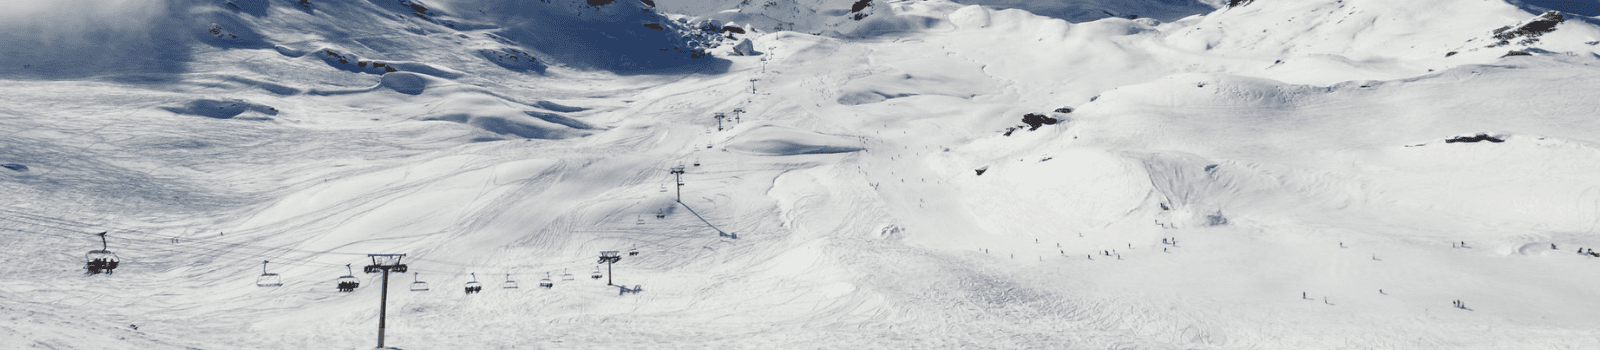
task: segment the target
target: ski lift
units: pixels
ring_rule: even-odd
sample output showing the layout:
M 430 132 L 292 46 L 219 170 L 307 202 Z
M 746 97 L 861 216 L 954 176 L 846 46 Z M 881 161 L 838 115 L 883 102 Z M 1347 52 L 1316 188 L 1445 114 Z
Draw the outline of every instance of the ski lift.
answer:
M 475 273 L 472 273 L 472 281 L 468 282 L 465 286 L 465 290 L 466 294 L 472 294 L 476 293 L 481 292 L 482 288 L 481 283 L 477 282 L 475 277 Z
M 350 274 L 339 276 L 339 291 L 344 292 L 350 292 L 355 291 L 356 286 L 362 286 L 362 280 L 355 280 L 355 270 L 350 270 L 350 264 L 344 264 L 344 271 Z
M 709 149 L 713 148 L 713 144 L 712 143 L 708 143 L 706 147 L 708 149 Z
M 694 160 L 693 165 L 694 166 L 696 166 L 697 167 L 701 165 L 700 162 L 699 158 L 698 157 Z
M 597 266 L 595 270 L 592 272 L 591 277 L 593 279 L 599 279 L 603 277 L 602 273 L 600 271 L 599 267 Z
M 427 282 L 417 281 L 417 273 L 414 273 L 414 282 L 411 284 L 410 289 L 412 291 L 427 291 L 429 290 Z
M 572 274 L 565 269 L 564 270 L 564 274 L 561 280 L 564 281 L 572 281 L 575 279 Z
M 275 273 L 271 273 L 267 272 L 266 267 L 269 261 L 263 261 L 263 274 L 259 276 L 256 285 L 260 287 L 278 287 L 282 286 L 281 279 L 279 275 Z
M 99 273 L 111 274 L 118 265 L 120 260 L 115 254 L 108 250 L 105 236 L 107 232 L 102 232 L 98 234 L 102 240 L 103 249 L 99 250 L 92 250 L 86 254 L 86 269 L 88 274 L 101 274 Z
M 630 256 L 637 256 L 639 253 L 636 247 L 636 243 L 630 250 L 628 254 Z
M 664 183 L 660 185 L 659 193 L 660 192 L 667 192 L 668 190 Z
M 517 289 L 518 287 L 517 283 L 511 279 L 509 273 L 506 276 L 506 280 L 502 287 L 505 289 Z
M 646 222 L 642 219 L 642 215 L 638 215 L 640 216 L 637 216 L 637 220 L 636 225 L 644 225 L 645 223 Z
M 547 277 L 542 279 L 540 282 L 539 286 L 548 289 L 553 287 L 553 283 L 552 281 L 549 277 L 550 273 L 547 272 Z
M 351 269 L 350 264 L 347 264 L 347 275 L 339 277 L 337 281 L 337 289 L 341 292 L 351 292 L 359 286 L 359 280 L 353 276 L 353 270 Z

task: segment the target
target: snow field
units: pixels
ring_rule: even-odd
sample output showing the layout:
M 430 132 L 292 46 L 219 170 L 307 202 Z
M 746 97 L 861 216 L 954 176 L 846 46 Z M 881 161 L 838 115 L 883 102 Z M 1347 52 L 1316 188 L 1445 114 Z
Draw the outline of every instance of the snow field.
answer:
M 1440 51 L 1533 16 L 1497 2 L 1390 3 L 1347 0 L 1257 4 L 1174 21 L 1107 19 L 1083 23 L 950 2 L 879 3 L 864 22 L 794 12 L 813 27 L 847 34 L 758 33 L 749 36 L 762 54 L 645 75 L 614 66 L 620 73 L 574 69 L 555 58 L 545 71 L 514 70 L 484 59 L 479 50 L 526 40 L 541 28 L 495 29 L 502 20 L 550 14 L 472 15 L 513 5 L 488 1 L 442 1 L 421 17 L 375 4 L 322 3 L 308 12 L 279 1 L 237 18 L 247 29 L 292 48 L 338 47 L 353 56 L 437 67 L 384 74 L 339 68 L 311 51 L 215 48 L 172 83 L 152 86 L 100 81 L 25 81 L 3 91 L 16 102 L 0 107 L 0 162 L 27 164 L 27 172 L 0 169 L 10 199 L 0 226 L 6 236 L 0 304 L 13 318 L 0 322 L 0 343 L 58 348 L 359 348 L 372 346 L 378 277 L 360 273 L 362 288 L 344 295 L 328 284 L 373 253 L 403 252 L 430 292 L 408 292 L 412 276 L 391 275 L 388 344 L 402 348 L 1148 348 L 1584 348 L 1595 340 L 1594 261 L 1573 251 L 1600 244 L 1593 113 L 1588 24 L 1573 20 L 1543 39 L 1544 55 L 1503 58 L 1487 49 L 1445 58 Z M 80 276 L 86 234 L 107 230 L 124 264 L 115 275 Z M 614 266 L 617 283 L 645 289 L 627 296 L 588 277 L 596 251 L 640 249 Z M 1023 115 L 1067 107 L 1061 123 L 1002 136 Z M 262 262 L 285 279 L 283 288 L 254 287 Z M 540 59 L 583 56 L 528 42 Z M 1506 142 L 1446 143 L 1446 138 L 1491 134 Z M 685 165 L 681 204 L 667 168 Z M 718 132 L 711 114 L 748 111 Z M 465 296 L 460 289 L 475 274 L 485 291 Z M 1284 19 L 1285 13 L 1314 13 L 1318 20 Z M 556 288 L 535 287 L 550 272 Z M 501 289 L 508 272 L 520 288 Z M 1446 306 L 1462 299 L 1471 311 Z

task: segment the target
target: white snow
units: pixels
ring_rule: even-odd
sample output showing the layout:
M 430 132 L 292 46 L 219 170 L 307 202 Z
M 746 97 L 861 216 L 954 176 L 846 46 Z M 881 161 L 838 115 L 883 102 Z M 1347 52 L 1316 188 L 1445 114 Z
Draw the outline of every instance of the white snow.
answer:
M 0 53 L 0 165 L 0 208 L 0 348 L 105 349 L 354 349 L 375 347 L 381 277 L 360 272 L 370 253 L 405 253 L 410 273 L 390 275 L 385 346 L 407 349 L 619 348 L 1474 349 L 1588 349 L 1597 346 L 1600 260 L 1577 252 L 1600 245 L 1600 104 L 1591 95 L 1600 89 L 1600 27 L 1576 13 L 1537 41 L 1488 48 L 1493 29 L 1532 20 L 1531 6 L 1495 0 L 1261 0 L 1238 7 L 1195 1 L 872 1 L 869 10 L 850 12 L 853 1 L 617 1 L 597 6 L 578 0 L 327 1 L 231 0 L 149 8 L 133 2 L 32 4 L 0 17 Z M 84 275 L 83 259 L 102 230 L 122 263 L 113 275 Z M 608 278 L 592 279 L 599 251 L 623 251 Z M 352 294 L 334 290 L 348 263 L 362 283 Z M 1029 112 L 1059 119 L 1034 131 L 1019 121 Z M 85 27 L 115 8 L 132 12 L 106 27 Z M 263 272 L 281 274 L 283 287 L 256 287 Z M 712 23 L 747 28 L 744 34 L 698 30 Z M 1481 133 L 1504 142 L 1447 142 Z M 461 288 L 474 278 L 485 290 L 468 295 Z M 745 39 L 759 56 L 734 53 Z M 427 281 L 428 292 L 408 291 L 413 281 Z

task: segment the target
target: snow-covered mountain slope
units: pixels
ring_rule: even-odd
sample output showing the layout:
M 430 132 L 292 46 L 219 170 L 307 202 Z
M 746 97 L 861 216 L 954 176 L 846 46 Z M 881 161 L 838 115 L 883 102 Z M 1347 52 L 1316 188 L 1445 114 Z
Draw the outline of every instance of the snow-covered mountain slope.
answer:
M 1 40 L 33 51 L 0 50 L 0 121 L 1 257 L 0 343 L 24 348 L 229 349 L 367 348 L 375 344 L 381 277 L 349 271 L 368 265 L 368 253 L 406 253 L 411 276 L 391 275 L 385 345 L 401 348 L 1138 348 L 1142 349 L 1335 348 L 1583 349 L 1599 336 L 1594 293 L 1600 258 L 1578 253 L 1600 245 L 1600 156 L 1596 150 L 1597 29 L 1578 13 L 1553 17 L 1523 3 L 1465 0 L 1410 2 L 1319 0 L 1203 4 L 1185 1 L 1010 3 L 957 1 L 782 2 L 768 7 L 737 2 L 409 0 L 334 1 L 232 0 L 211 2 L 106 2 L 94 11 L 34 4 L 5 18 Z M 102 230 L 122 265 L 112 274 L 84 276 L 84 259 Z M 1077 22 L 1072 11 L 1116 5 L 1116 17 Z M 610 272 L 593 262 L 607 249 L 624 252 Z M 340 294 L 334 281 L 349 273 L 361 286 Z M 264 273 L 277 274 L 282 287 L 257 287 Z

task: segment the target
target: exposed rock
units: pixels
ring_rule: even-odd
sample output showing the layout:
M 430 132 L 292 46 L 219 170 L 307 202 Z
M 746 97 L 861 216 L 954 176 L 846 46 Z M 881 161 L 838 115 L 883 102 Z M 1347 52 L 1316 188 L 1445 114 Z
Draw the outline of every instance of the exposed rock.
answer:
M 748 38 L 742 40 L 734 46 L 734 53 L 741 56 L 753 56 L 761 54 L 755 50 L 753 44 Z

